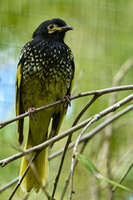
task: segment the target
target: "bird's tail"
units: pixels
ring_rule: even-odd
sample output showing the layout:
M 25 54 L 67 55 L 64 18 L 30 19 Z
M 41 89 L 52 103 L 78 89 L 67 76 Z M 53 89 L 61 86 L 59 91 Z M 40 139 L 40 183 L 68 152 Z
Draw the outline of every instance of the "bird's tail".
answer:
M 48 178 L 48 148 L 47 148 L 43 150 L 42 150 L 33 161 L 30 168 L 29 169 L 21 184 L 22 189 L 27 192 L 29 192 L 33 187 L 37 193 L 42 185 L 43 187 L 46 183 Z M 29 162 L 35 155 L 35 153 L 31 155 L 29 156 L 31 157 L 27 156 L 23 157 L 21 164 L 20 171 L 20 176 L 21 178 L 23 174 L 27 167 Z M 27 141 L 26 149 L 29 148 L 29 145 Z

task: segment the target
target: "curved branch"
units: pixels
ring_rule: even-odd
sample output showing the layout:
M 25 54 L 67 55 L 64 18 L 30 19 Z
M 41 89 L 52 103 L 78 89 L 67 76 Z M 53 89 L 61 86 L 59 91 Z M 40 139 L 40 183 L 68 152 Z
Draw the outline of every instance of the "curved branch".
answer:
M 119 101 L 115 104 L 105 109 L 97 114 L 96 114 L 90 118 L 73 127 L 68 130 L 67 130 L 60 134 L 46 141 L 45 142 L 28 149 L 22 152 L 16 154 L 0 161 L 0 165 L 3 167 L 8 164 L 8 163 L 28 154 L 34 151 L 38 151 L 43 149 L 50 145 L 50 144 L 55 143 L 55 142 L 60 140 L 72 133 L 82 128 L 88 124 L 91 121 L 90 125 L 91 124 L 100 119 L 106 115 L 111 112 L 113 112 L 119 108 L 123 105 L 133 100 L 133 94 L 130 95 Z
M 132 110 L 133 110 L 133 105 L 131 105 L 127 107 L 123 110 L 106 120 L 99 125 L 93 129 L 87 134 L 86 135 L 81 137 L 80 142 L 80 143 L 84 142 L 84 144 L 87 144 L 90 139 L 92 138 L 103 129 L 111 123 L 122 116 L 123 115 Z M 10 182 L 1 188 L 0 189 L 0 193 L 2 192 L 14 184 L 19 180 L 19 177 L 18 177 L 14 179 Z M 64 149 L 62 149 L 58 151 L 49 156 L 48 159 L 51 160 L 55 158 L 63 153 Z M 65 187 L 64 188 L 66 189 L 62 190 L 65 192 L 69 182 L 70 177 L 70 173 L 69 171 L 69 175 L 65 183 Z M 74 148 L 75 142 L 72 142 L 69 146 L 68 149 L 71 149 L 73 146 Z M 61 195 L 64 196 L 64 193 Z
M 133 90 L 133 85 L 123 85 L 125 86 L 121 86 L 109 88 L 97 90 L 92 91 L 88 92 L 84 92 L 74 96 L 70 97 L 70 100 L 72 100 L 83 97 L 93 95 L 101 96 L 102 95 L 107 94 L 118 91 Z M 29 112 L 27 112 L 22 114 L 17 116 L 18 117 L 13 118 L 10 120 L 4 121 L 6 122 L 1 122 L 0 125 L 0 129 L 13 122 L 26 117 L 29 116 Z M 67 100 L 64 98 L 62 99 L 57 101 L 53 103 L 43 106 L 39 108 L 36 108 L 34 111 L 34 113 L 39 112 L 39 111 L 47 109 L 54 106 L 65 102 Z

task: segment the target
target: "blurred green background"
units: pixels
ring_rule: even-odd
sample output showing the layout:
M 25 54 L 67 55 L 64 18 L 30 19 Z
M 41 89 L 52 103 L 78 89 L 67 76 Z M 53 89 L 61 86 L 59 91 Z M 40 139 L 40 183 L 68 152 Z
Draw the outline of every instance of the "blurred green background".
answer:
M 56 17 L 62 18 L 70 25 L 74 27 L 74 31 L 67 33 L 65 40 L 74 53 L 76 69 L 74 89 L 73 94 L 85 91 L 104 88 L 112 86 L 113 78 L 124 62 L 133 56 L 133 0 L 116 0 L 53 0 L 18 0 L 1 0 L 0 3 L 0 121 L 7 120 L 15 115 L 14 106 L 15 84 L 16 69 L 19 58 L 20 51 L 26 42 L 30 40 L 33 32 L 42 21 Z M 133 114 L 129 113 L 114 123 L 113 135 L 110 140 L 110 166 L 112 175 L 114 180 L 118 181 L 125 171 L 133 159 L 133 139 L 132 141 L 133 127 L 131 121 L 133 118 Z M 109 199 L 108 185 L 104 183 L 96 182 L 90 174 L 89 176 L 87 172 L 80 164 L 75 171 L 74 186 L 75 193 L 72 199 L 79 200 L 98 200 L 96 199 L 104 200 Z M 17 152 L 17 145 L 16 122 L 9 125 L 0 131 L 0 160 Z M 104 174 L 104 168 L 101 166 L 104 159 L 104 154 L 101 150 L 104 144 L 104 132 L 91 140 L 86 149 L 85 153 L 96 165 Z M 4 168 L 0 168 L 0 187 L 4 185 L 11 180 L 18 176 L 20 160 L 13 162 Z M 62 130 L 65 130 L 71 126 L 74 119 L 84 104 L 88 102 L 89 98 L 87 97 L 72 102 L 72 105 L 62 126 Z M 108 105 L 109 95 L 106 95 L 97 101 L 88 111 L 84 116 L 84 119 L 102 110 Z M 70 165 L 71 151 L 66 158 L 61 179 L 59 183 L 56 195 L 57 199 L 59 199 Z M 50 161 L 50 174 L 48 191 L 51 191 L 55 175 L 59 165 L 60 157 Z M 133 195 L 119 189 L 114 195 L 115 200 L 123 199 L 132 200 Z M 131 67 L 129 72 L 124 77 L 121 84 L 132 84 L 133 71 Z M 123 184 L 129 187 L 133 190 L 133 171 L 132 169 Z M 13 188 L 13 187 L 0 194 L 0 200 L 7 200 Z M 29 199 L 44 199 L 44 194 L 41 192 L 36 195 L 32 193 Z M 15 195 L 14 200 L 23 199 L 24 195 L 20 189 Z M 64 142 L 60 142 L 53 147 L 52 152 L 63 147 Z M 118 99 L 127 95 L 129 92 L 124 92 L 118 95 Z M 65 198 L 67 199 L 68 192 Z M 27 128 L 26 125 L 25 132 Z

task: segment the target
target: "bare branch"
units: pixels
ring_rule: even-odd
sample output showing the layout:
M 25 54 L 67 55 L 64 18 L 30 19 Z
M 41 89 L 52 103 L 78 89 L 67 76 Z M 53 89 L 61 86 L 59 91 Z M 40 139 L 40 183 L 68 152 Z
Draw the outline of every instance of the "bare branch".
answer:
M 133 110 L 133 105 L 131 105 L 129 106 L 123 110 L 113 116 L 106 120 L 96 127 L 94 129 L 84 136 L 81 137 L 80 141 L 81 142 L 79 143 L 84 142 L 82 148 L 83 148 L 82 152 L 83 152 L 85 147 L 91 138 L 93 137 L 103 129 L 111 123 L 122 116 L 123 115 L 132 110 Z M 62 190 L 61 200 L 63 200 L 64 196 L 68 186 L 71 174 L 71 171 L 70 171 L 67 178 L 65 182 L 65 185 L 63 191 Z M 53 159 L 53 156 L 56 156 L 60 154 L 63 150 L 61 151 L 60 149 L 60 151 L 50 156 L 50 158 L 52 157 Z M 74 142 L 70 144 L 69 147 L 70 148 L 72 148 L 75 144 L 75 142 Z M 76 164 L 78 163 L 74 163 L 74 167 L 75 169 L 75 164 Z M 76 162 L 78 162 L 77 159 Z
M 65 193 L 67 189 L 67 185 L 68 186 L 71 175 L 71 168 L 68 175 L 68 176 L 65 182 L 65 185 L 62 192 L 61 196 L 61 200 L 63 200 Z M 84 151 L 87 141 L 84 141 L 84 142 L 80 148 L 79 153 L 82 153 Z M 74 163 L 73 168 L 74 166 L 74 170 L 77 164 L 78 164 L 78 160 L 75 160 Z
M 92 124 L 100 118 L 104 117 L 104 116 L 113 111 L 114 111 L 122 105 L 123 100 L 120 101 L 106 109 L 105 109 L 101 112 L 98 114 L 94 115 L 90 121 L 88 123 L 83 129 L 78 137 L 74 146 L 72 160 L 71 169 L 70 184 L 70 200 L 72 199 L 73 189 L 73 178 L 74 168 L 75 154 L 77 150 L 78 145 L 81 137 L 91 124 Z M 130 94 L 129 96 L 131 96 Z
M 84 142 L 85 146 L 87 141 L 91 138 L 90 135 L 86 140 L 85 135 L 83 138 L 82 136 L 83 134 L 90 125 L 96 121 L 100 119 L 106 115 L 111 112 L 113 112 L 123 105 L 129 102 L 133 99 L 133 94 L 130 95 L 126 97 L 120 101 L 97 114 L 77 125 L 76 124 L 91 104 L 99 97 L 105 94 L 108 94 L 114 92 L 129 90 L 133 90 L 133 85 L 123 85 L 125 86 L 121 86 L 92 91 L 88 92 L 84 92 L 77 95 L 71 97 L 70 99 L 73 100 L 82 97 L 93 95 L 92 99 L 89 102 L 81 111 L 75 120 L 73 124 L 73 127 L 57 136 L 54 137 L 50 139 L 45 142 L 14 155 L 0 161 L 0 165 L 3 167 L 9 163 L 10 162 L 28 154 L 34 151 L 37 151 L 37 153 L 51 144 L 67 136 L 69 136 L 66 144 L 65 149 L 55 154 L 55 156 L 56 156 L 63 152 L 63 156 L 62 157 L 61 162 L 55 181 L 55 183 L 52 197 L 54 197 L 55 192 L 61 172 L 66 152 L 68 148 L 72 148 L 73 145 L 74 147 L 73 155 L 74 155 L 77 149 L 78 144 L 83 141 L 86 141 Z M 25 116 L 29 116 L 29 112 L 27 112 L 14 118 L 10 120 L 0 123 L 0 129 L 9 124 L 15 121 L 27 117 Z M 65 98 L 62 99 L 48 105 L 35 109 L 35 113 L 49 108 L 53 106 L 57 105 L 66 101 Z M 83 128 L 80 135 L 79 136 L 75 143 L 70 144 L 71 141 L 72 133 L 82 128 Z M 20 179 L 19 181 L 8 200 L 11 200 L 18 188 L 22 181 Z M 72 159 L 71 174 L 71 178 L 74 171 L 76 161 L 74 157 Z M 6 188 L 10 187 L 10 185 L 14 184 L 17 180 L 14 179 L 12 182 L 0 189 L 0 192 L 4 191 Z M 73 185 L 73 184 L 71 184 L 71 193 L 72 195 Z M 96 134 L 94 131 L 92 137 Z M 95 130 L 94 128 L 92 131 Z M 112 120 L 113 122 L 113 117 Z
M 73 186 L 73 180 L 74 170 L 76 159 L 75 158 L 75 154 L 77 150 L 78 145 L 81 137 L 88 128 L 93 122 L 93 119 L 88 122 L 88 123 L 83 129 L 78 137 L 76 141 L 73 149 L 72 160 L 70 171 L 70 192 L 69 199 L 72 200 L 72 194 L 74 193 Z
M 119 183 L 121 184 L 125 179 L 132 168 L 133 166 L 133 161 L 129 166 L 128 168 L 121 179 Z M 112 191 L 112 197 L 114 193 L 114 192 L 119 188 L 117 186 L 113 188 Z
M 131 105 L 129 106 L 123 110 L 106 120 L 96 127 L 94 129 L 84 136 L 81 137 L 80 141 L 81 142 L 79 143 L 84 142 L 85 144 L 89 142 L 88 141 L 103 129 L 108 125 L 117 119 L 120 118 L 120 117 L 133 109 L 133 105 Z M 6 185 L 4 186 L 0 189 L 0 193 L 2 192 L 11 186 L 19 180 L 19 177 L 16 178 Z M 63 153 L 64 149 L 62 149 L 58 151 L 49 156 L 48 160 L 49 159 L 50 160 L 55 158 Z M 64 189 L 65 192 L 66 190 L 69 182 L 70 174 L 69 172 L 69 177 L 67 179 L 65 183 L 66 183 Z M 73 146 L 74 148 L 75 142 L 72 142 L 69 146 L 68 149 L 71 149 Z M 63 194 L 62 195 L 63 197 Z
M 61 172 L 63 165 L 66 153 L 68 149 L 68 147 L 71 142 L 72 135 L 71 133 L 68 137 L 67 141 L 65 145 L 63 153 L 59 167 L 54 183 L 54 186 L 52 194 L 52 198 L 54 198 L 55 193 L 59 179 L 59 178 L 61 174 Z M 98 97 L 97 95 L 94 95 L 87 105 L 83 108 L 75 120 L 72 126 L 73 127 L 75 126 L 80 119 L 81 117 L 84 113 L 92 104 Z
M 22 176 L 19 180 L 13 191 L 10 196 L 8 200 L 11 200 L 15 194 L 17 190 L 20 186 L 29 169 L 30 167 L 32 171 L 36 179 L 36 180 L 40 186 L 42 190 L 47 197 L 47 199 L 51 200 L 50 199 L 50 197 L 48 193 L 45 188 L 42 184 L 37 171 L 35 166 L 33 162 L 37 157 L 41 151 L 42 150 L 38 151 L 37 151 L 35 155 L 32 156 L 32 158 L 28 155 L 26 155 L 26 158 L 28 162 L 28 164 Z M 28 198 L 27 196 L 26 198 Z
M 92 95 L 96 95 L 100 96 L 106 94 L 118 91 L 133 90 L 133 85 L 123 85 L 125 86 L 121 86 L 109 88 L 98 90 L 96 90 L 88 92 L 84 92 L 74 96 L 70 97 L 70 100 L 72 100 L 83 97 Z M 1 122 L 0 125 L 0 129 L 13 122 L 26 117 L 29 116 L 29 112 L 25 112 L 27 113 L 24 113 L 10 120 L 4 121 L 6 122 Z M 34 113 L 39 112 L 39 111 L 47 109 L 54 106 L 65 102 L 67 100 L 64 98 L 62 99 L 57 101 L 53 103 L 43 106 L 39 108 L 36 108 L 34 111 Z
M 34 163 L 33 162 L 37 157 L 41 151 L 42 150 L 38 151 L 37 151 L 36 155 L 35 155 L 33 160 L 29 166 L 31 169 L 37 182 L 40 186 L 40 187 L 47 198 L 48 200 L 52 199 L 51 198 L 49 194 L 46 190 L 46 187 L 42 185 L 42 183 L 39 176 L 37 169 Z M 30 162 L 30 158 L 29 155 L 26 155 L 26 160 L 27 158 L 28 162 Z
M 80 140 L 80 143 L 85 142 L 87 139 L 87 142 L 98 133 L 107 126 L 114 121 L 119 118 L 123 115 L 127 113 L 133 109 L 133 105 L 130 105 L 124 109 L 108 119 L 103 122 L 96 127 L 91 130 L 87 135 L 86 133 L 84 137 L 83 135 Z M 53 159 L 62 154 L 64 150 L 65 149 L 62 149 L 58 151 L 49 156 L 49 160 Z M 70 149 L 74 147 L 75 143 L 76 142 L 72 142 L 69 146 L 68 149 Z
M 112 175 L 110 165 L 110 145 L 111 139 L 113 132 L 113 127 L 111 123 L 107 128 L 106 126 L 104 138 L 104 142 L 102 146 L 103 148 L 100 149 L 100 152 L 102 152 L 103 158 L 105 160 L 100 162 L 104 163 L 101 165 L 104 167 L 105 165 L 106 174 L 109 179 L 112 179 Z M 129 69 L 131 69 L 132 66 L 133 68 L 133 58 L 129 59 L 122 65 L 117 73 L 114 77 L 112 86 L 115 87 L 120 84 L 120 83 L 125 76 Z M 117 92 L 115 92 L 111 94 L 109 100 L 109 106 L 115 103 L 117 98 Z M 108 196 L 112 197 L 112 188 L 110 184 L 108 186 Z M 110 113 L 110 118 L 113 114 L 114 116 L 114 113 Z M 100 160 L 101 160 L 101 155 L 99 152 L 99 156 Z
M 95 102 L 97 98 L 101 96 L 102 95 L 94 95 L 92 99 L 90 100 L 88 104 L 87 103 L 78 115 L 74 121 L 73 126 L 76 125 L 79 120 L 80 120 L 82 116 L 92 104 L 93 103 Z
M 26 150 L 22 152 L 20 152 L 14 155 L 0 161 L 0 165 L 3 167 L 8 164 L 8 163 L 13 161 L 34 151 L 38 151 L 43 149 L 50 145 L 50 144 L 54 143 L 59 140 L 62 139 L 68 135 L 80 129 L 85 126 L 90 119 L 88 119 L 84 121 L 78 125 L 63 132 L 63 133 L 56 136 L 46 141 L 45 142 L 35 146 Z
M 1 188 L 0 189 L 0 193 L 1 193 L 5 190 L 10 187 L 14 184 L 19 180 L 19 177 L 18 177 L 14 179 L 10 182 Z
M 0 165 L 3 167 L 10 162 L 19 158 L 34 151 L 42 150 L 43 149 L 53 143 L 54 143 L 59 140 L 76 131 L 82 128 L 87 125 L 89 121 L 91 121 L 90 125 L 99 119 L 100 119 L 106 115 L 111 112 L 113 112 L 119 108 L 123 105 L 133 100 L 133 94 L 130 95 L 119 101 L 115 104 L 107 108 L 100 112 L 101 113 L 96 114 L 90 118 L 77 125 L 73 127 L 68 130 L 64 131 L 63 133 L 56 136 L 46 141 L 45 142 L 28 149 L 22 152 L 16 154 L 0 161 Z
M 38 154 L 34 155 L 28 164 L 22 176 L 19 180 L 13 191 L 8 199 L 9 200 L 11 200 L 15 194 L 17 190 L 21 184 L 24 178 L 27 173 L 32 162 L 36 157 L 37 155 Z
M 60 165 L 58 170 L 57 175 L 54 182 L 54 186 L 52 194 L 52 196 L 53 198 L 56 190 L 56 189 L 59 179 L 63 165 L 66 153 L 69 145 L 71 141 L 72 135 L 73 134 L 70 134 L 67 140 L 66 145 L 65 145 L 63 154 L 61 160 Z M 72 126 L 72 127 L 76 125 L 81 118 L 82 116 L 86 111 L 97 99 L 98 98 L 104 94 L 106 93 L 98 92 L 98 93 L 96 92 L 92 98 L 89 102 L 89 103 L 85 105 L 85 106 L 78 115 L 75 120 Z M 107 93 L 107 90 L 106 91 Z

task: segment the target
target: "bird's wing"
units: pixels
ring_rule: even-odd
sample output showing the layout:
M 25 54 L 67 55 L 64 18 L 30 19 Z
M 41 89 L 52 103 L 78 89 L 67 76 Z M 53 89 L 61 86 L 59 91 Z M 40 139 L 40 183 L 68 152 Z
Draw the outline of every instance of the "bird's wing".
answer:
M 54 113 L 53 117 L 52 126 L 50 134 L 49 138 L 50 136 L 50 138 L 58 134 L 60 127 L 62 123 L 64 117 L 66 113 L 67 109 L 68 106 L 64 106 L 64 104 L 60 105 L 60 108 L 58 112 Z M 71 94 L 73 84 L 74 76 L 75 67 L 74 62 L 73 56 L 71 55 L 72 72 L 70 87 L 68 88 L 67 93 L 66 95 L 70 96 Z
M 75 67 L 73 55 L 72 54 L 70 55 L 72 68 L 72 73 L 70 86 L 67 91 L 67 95 L 71 95 L 71 92 L 73 87 L 74 77 Z
M 16 115 L 20 115 L 20 114 L 24 113 L 24 111 L 22 103 L 22 65 L 23 65 L 21 61 L 21 58 L 20 61 L 18 65 L 16 79 L 16 92 L 15 103 Z M 24 119 L 21 119 L 17 121 L 17 125 L 19 137 L 19 143 L 21 144 L 23 141 L 23 131 Z

